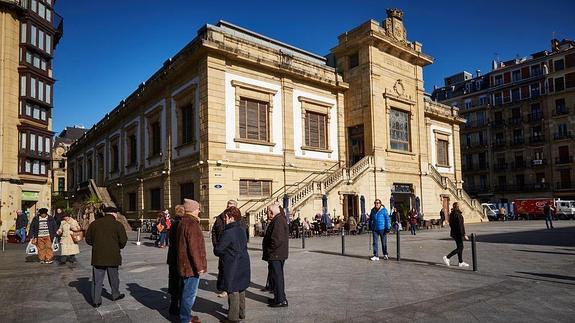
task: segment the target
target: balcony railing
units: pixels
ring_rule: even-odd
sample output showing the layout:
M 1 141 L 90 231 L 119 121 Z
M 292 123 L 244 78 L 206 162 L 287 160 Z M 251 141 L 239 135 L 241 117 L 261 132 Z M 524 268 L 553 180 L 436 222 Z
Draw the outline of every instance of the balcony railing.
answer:
M 512 163 L 511 164 L 510 168 L 513 169 L 522 169 L 526 167 L 526 164 L 524 160 L 519 160 L 521 161 L 516 161 Z
M 523 142 L 525 142 L 523 137 L 516 137 L 514 138 L 513 139 L 513 144 L 516 145 L 520 145 L 525 143 Z
M 499 171 L 506 170 L 508 166 L 508 164 L 506 163 L 495 163 L 494 162 L 493 167 L 495 171 Z
M 531 160 L 531 166 L 533 167 L 537 167 L 546 165 L 547 163 L 546 159 L 535 159 Z
M 541 113 L 532 113 L 528 115 L 528 121 L 532 123 L 537 123 L 541 122 L 543 118 L 543 114 Z
M 555 189 L 557 190 L 574 189 L 575 189 L 575 185 L 572 184 L 574 183 L 568 182 L 556 182 Z
M 555 162 L 555 164 L 566 164 L 573 163 L 573 156 L 564 156 L 562 157 L 556 157 Z
M 522 124 L 523 120 L 523 118 L 521 117 L 513 117 L 509 119 L 509 124 L 513 126 L 520 125 Z
M 572 133 L 569 131 L 565 132 L 558 132 L 554 134 L 554 140 L 571 139 L 572 137 Z
M 553 112 L 553 116 L 557 116 L 568 115 L 569 113 L 569 108 L 568 108 L 564 106 L 557 106 L 555 110 Z
M 544 137 L 543 135 L 540 135 L 536 136 L 531 136 L 529 139 L 529 143 L 533 144 L 536 143 L 540 143 L 544 141 Z
M 499 119 L 500 120 L 495 120 L 491 122 L 491 127 L 495 129 L 500 128 L 502 128 L 506 125 L 505 120 Z
M 504 148 L 506 145 L 506 141 L 504 140 L 497 140 L 493 143 L 492 144 L 492 148 L 496 149 L 499 148 Z

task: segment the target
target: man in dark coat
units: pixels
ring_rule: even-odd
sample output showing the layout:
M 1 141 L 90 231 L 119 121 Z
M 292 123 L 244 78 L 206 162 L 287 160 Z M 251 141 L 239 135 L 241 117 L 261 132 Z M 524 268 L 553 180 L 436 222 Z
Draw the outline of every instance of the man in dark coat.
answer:
M 106 273 L 107 273 L 112 291 L 112 300 L 115 301 L 126 297 L 119 292 L 119 279 L 118 268 L 122 262 L 121 254 L 120 250 L 124 248 L 127 242 L 127 237 L 126 232 L 121 223 L 116 220 L 118 210 L 113 207 L 106 207 L 103 211 L 105 216 L 96 220 L 90 224 L 86 233 L 86 243 L 92 247 L 92 252 L 91 263 L 93 267 L 92 292 L 93 307 L 98 307 L 102 304 L 101 295 L 103 280 Z
M 228 303 L 229 307 L 228 316 L 228 321 L 237 321 L 245 319 L 245 290 L 249 287 L 250 281 L 250 261 L 247 249 L 247 239 L 244 228 L 241 222 L 241 212 L 237 207 L 232 206 L 224 211 L 225 217 L 225 227 L 218 243 L 214 248 L 214 254 L 219 257 L 222 262 L 222 288 L 228 295 Z
M 465 232 L 464 219 L 461 211 L 457 202 L 455 202 L 449 217 L 450 232 L 450 236 L 455 240 L 456 244 L 456 248 L 450 253 L 446 256 L 443 257 L 443 262 L 448 266 L 450 266 L 450 258 L 456 254 L 458 255 L 459 267 L 469 267 L 469 265 L 463 261 L 462 251 L 463 253 L 463 239 L 468 240 L 469 239 Z
M 288 257 L 289 251 L 289 228 L 285 217 L 281 216 L 281 212 L 279 204 L 275 203 L 267 207 L 267 213 L 270 223 L 266 231 L 262 244 L 263 255 L 262 258 L 264 261 L 268 261 L 268 268 L 271 278 L 271 285 L 273 285 L 274 299 L 270 301 L 269 307 L 288 307 L 288 302 L 285 293 L 284 278 L 284 274 L 283 270 L 285 261 Z
M 237 208 L 237 202 L 234 200 L 229 200 L 227 203 L 226 209 L 220 214 L 216 218 L 214 224 L 212 227 L 211 236 L 213 248 L 217 248 L 216 247 L 223 233 L 225 225 L 226 225 L 225 220 L 225 213 L 227 209 L 233 206 Z M 216 287 L 218 291 L 222 291 L 216 296 L 221 297 L 226 297 L 227 295 L 226 291 L 223 289 L 222 282 L 222 262 L 221 257 L 218 261 L 218 270 L 217 283 Z
M 32 221 L 30 227 L 30 233 L 33 239 L 33 243 L 38 247 L 38 255 L 41 264 L 51 264 L 53 261 L 52 243 L 56 235 L 58 228 L 54 219 L 52 216 L 48 215 L 48 209 L 42 208 L 38 212 L 39 214 Z
M 16 233 L 20 240 L 20 243 L 25 243 L 26 241 L 26 231 L 28 224 L 28 217 L 26 213 L 19 210 L 17 211 L 16 226 Z
M 185 211 L 183 205 L 175 205 L 175 217 L 173 217 L 168 237 L 169 239 L 169 246 L 167 258 L 167 263 L 169 267 L 168 288 L 168 293 L 171 295 L 169 313 L 173 315 L 178 315 L 180 311 L 180 305 L 182 286 L 183 282 L 178 271 L 178 241 L 177 232 L 178 226 Z
M 56 222 L 57 227 L 59 228 L 62 221 L 64 217 L 64 214 L 61 208 L 57 208 L 55 214 L 54 213 L 54 218 Z

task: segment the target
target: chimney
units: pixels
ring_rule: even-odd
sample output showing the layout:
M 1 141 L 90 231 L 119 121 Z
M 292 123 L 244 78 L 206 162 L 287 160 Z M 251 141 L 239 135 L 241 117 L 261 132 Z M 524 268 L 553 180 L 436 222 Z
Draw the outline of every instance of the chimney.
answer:
M 478 68 L 476 71 L 476 77 L 480 77 L 481 76 L 481 72 Z

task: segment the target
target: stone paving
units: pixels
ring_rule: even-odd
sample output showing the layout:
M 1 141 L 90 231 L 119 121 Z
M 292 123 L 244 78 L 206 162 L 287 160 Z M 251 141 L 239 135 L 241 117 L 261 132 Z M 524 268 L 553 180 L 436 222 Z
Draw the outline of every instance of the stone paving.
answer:
M 369 235 L 346 236 L 346 255 L 341 255 L 341 236 L 306 239 L 306 249 L 301 249 L 301 240 L 291 239 L 290 256 L 286 263 L 286 291 L 290 306 L 286 308 L 273 309 L 266 306 L 270 294 L 260 291 L 265 281 L 268 266 L 261 260 L 261 238 L 252 238 L 249 245 L 252 267 L 252 285 L 246 292 L 247 322 L 416 322 L 572 322 L 575 313 L 575 221 L 558 221 L 554 230 L 545 230 L 543 221 L 515 221 L 467 225 L 468 233 L 475 232 L 478 236 L 478 272 L 443 265 L 440 258 L 456 246 L 448 236 L 448 228 L 418 231 L 415 237 L 406 232 L 401 233 L 401 261 L 395 261 L 396 237 L 391 235 L 388 240 L 391 260 L 370 262 Z M 0 256 L 0 322 L 179 322 L 168 314 L 166 249 L 155 248 L 149 239 L 140 246 L 134 245 L 135 234 L 131 233 L 131 240 L 123 253 L 124 263 L 120 270 L 121 290 L 127 298 L 112 303 L 109 293 L 104 293 L 103 305 L 97 310 L 90 305 L 90 247 L 82 244 L 78 263 L 71 265 L 41 265 L 24 255 L 24 246 L 9 244 Z M 211 253 L 211 243 L 206 235 L 208 254 L 208 273 L 203 277 L 194 310 L 203 322 L 217 322 L 227 316 L 227 301 L 216 297 L 215 290 L 217 260 Z M 465 243 L 464 260 L 471 264 L 471 244 Z

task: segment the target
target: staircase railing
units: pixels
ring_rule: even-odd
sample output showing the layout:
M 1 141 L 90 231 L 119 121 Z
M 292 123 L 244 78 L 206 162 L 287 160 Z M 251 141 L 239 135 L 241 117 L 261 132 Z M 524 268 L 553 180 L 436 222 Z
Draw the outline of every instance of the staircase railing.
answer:
M 353 181 L 360 175 L 365 171 L 369 169 L 373 164 L 374 159 L 375 158 L 371 155 L 363 157 L 360 161 L 359 161 L 355 164 L 349 168 L 349 179 Z

